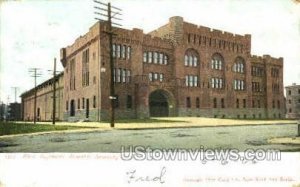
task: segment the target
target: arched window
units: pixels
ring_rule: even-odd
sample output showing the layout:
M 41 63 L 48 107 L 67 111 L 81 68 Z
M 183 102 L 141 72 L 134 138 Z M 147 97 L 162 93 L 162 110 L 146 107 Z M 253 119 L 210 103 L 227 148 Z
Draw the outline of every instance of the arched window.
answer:
M 223 70 L 224 68 L 223 69 L 224 64 L 224 60 L 222 56 L 218 53 L 216 53 L 212 56 L 211 63 L 211 68 L 214 69 L 219 70 Z
M 188 49 L 187 51 L 186 49 L 184 63 L 185 66 L 196 67 L 198 66 L 199 58 L 198 52 L 196 50 L 192 49 Z
M 233 70 L 234 72 L 243 73 L 245 72 L 245 62 L 243 58 L 241 57 L 237 57 L 235 60 L 235 62 L 233 66 Z

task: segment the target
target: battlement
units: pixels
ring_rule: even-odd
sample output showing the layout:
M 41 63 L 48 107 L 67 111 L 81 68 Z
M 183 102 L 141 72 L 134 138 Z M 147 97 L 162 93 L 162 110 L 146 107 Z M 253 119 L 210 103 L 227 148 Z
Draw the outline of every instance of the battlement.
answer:
M 217 29 L 212 28 L 200 25 L 196 25 L 191 23 L 185 22 L 183 22 L 184 28 L 184 32 L 188 33 L 199 34 L 208 36 L 213 37 L 213 36 L 216 37 L 222 38 L 231 39 L 235 41 L 242 40 L 251 40 L 251 35 L 249 34 L 242 35 L 228 32 Z

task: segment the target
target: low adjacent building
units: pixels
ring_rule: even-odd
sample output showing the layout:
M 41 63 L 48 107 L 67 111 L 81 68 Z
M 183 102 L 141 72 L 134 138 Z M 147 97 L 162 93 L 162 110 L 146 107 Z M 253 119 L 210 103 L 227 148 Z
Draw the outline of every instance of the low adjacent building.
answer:
M 20 96 L 22 101 L 22 119 L 26 121 L 33 121 L 34 119 L 34 104 L 35 92 L 37 93 L 36 100 L 36 115 L 37 121 L 51 121 L 53 118 L 53 83 L 53 79 L 50 79 L 38 85 L 37 87 L 30 90 L 24 93 Z M 63 104 L 63 100 L 64 74 L 62 73 L 58 75 L 57 76 L 55 81 L 56 87 L 56 120 L 62 121 L 63 119 L 63 111 L 64 113 Z
M 290 86 L 286 86 L 286 118 L 299 119 L 300 117 L 300 85 L 298 85 L 295 83 Z

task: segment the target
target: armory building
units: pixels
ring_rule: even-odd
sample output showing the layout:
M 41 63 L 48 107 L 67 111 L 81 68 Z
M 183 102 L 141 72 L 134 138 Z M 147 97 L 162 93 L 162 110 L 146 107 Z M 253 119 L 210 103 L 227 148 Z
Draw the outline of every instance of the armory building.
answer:
M 152 116 L 195 116 L 225 118 L 284 118 L 283 71 L 283 58 L 274 58 L 268 55 L 258 56 L 251 55 L 251 35 L 238 35 L 185 22 L 182 17 L 172 17 L 167 24 L 147 34 L 139 29 L 128 30 L 120 28 L 114 28 L 115 35 L 113 40 L 114 74 L 116 104 L 116 118 L 146 118 Z M 99 121 L 109 119 L 110 103 L 109 97 L 110 93 L 110 61 L 109 56 L 108 25 L 104 22 L 96 22 L 84 36 L 80 36 L 73 44 L 61 49 L 61 61 L 64 68 L 63 85 L 62 111 L 64 120 L 74 121 L 88 118 L 92 121 Z

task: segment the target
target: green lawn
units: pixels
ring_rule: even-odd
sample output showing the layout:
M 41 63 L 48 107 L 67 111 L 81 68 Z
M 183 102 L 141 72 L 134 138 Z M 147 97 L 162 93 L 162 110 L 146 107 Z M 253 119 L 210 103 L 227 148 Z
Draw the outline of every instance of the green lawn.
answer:
M 39 124 L 33 125 L 35 124 L 29 123 L 15 123 L 11 122 L 3 123 L 5 122 L 0 122 L 0 136 L 5 135 L 17 134 L 30 133 L 36 132 L 53 131 L 67 130 L 84 128 L 85 127 L 66 126 L 62 126 Z

